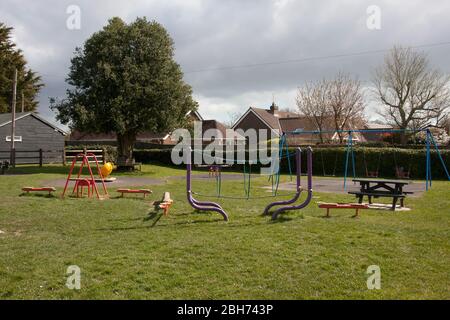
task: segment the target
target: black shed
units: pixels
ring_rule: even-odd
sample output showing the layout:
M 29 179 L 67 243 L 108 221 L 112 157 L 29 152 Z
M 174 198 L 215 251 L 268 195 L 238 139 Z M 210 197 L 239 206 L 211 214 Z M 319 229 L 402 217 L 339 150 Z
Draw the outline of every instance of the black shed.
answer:
M 16 163 L 37 163 L 42 162 L 46 163 L 62 161 L 62 157 L 65 144 L 65 140 L 66 132 L 46 120 L 35 113 L 31 112 L 16 113 L 15 121 L 16 125 L 15 134 Z M 11 137 L 11 131 L 12 117 L 11 113 L 4 113 L 0 115 L 0 161 L 10 159 Z

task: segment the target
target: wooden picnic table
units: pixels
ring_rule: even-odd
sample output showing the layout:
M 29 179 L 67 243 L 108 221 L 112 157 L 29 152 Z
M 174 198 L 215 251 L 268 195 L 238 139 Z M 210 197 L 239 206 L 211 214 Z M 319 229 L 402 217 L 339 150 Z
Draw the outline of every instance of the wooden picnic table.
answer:
M 388 179 L 366 178 L 361 178 L 359 179 L 353 179 L 353 181 L 360 184 L 360 190 L 356 192 L 352 191 L 348 194 L 353 194 L 359 199 L 359 203 L 362 203 L 364 196 L 367 196 L 370 204 L 372 203 L 372 198 L 387 197 L 392 198 L 392 210 L 395 210 L 397 202 L 400 198 L 400 207 L 404 207 L 404 199 L 407 194 L 411 194 L 413 192 L 407 192 L 403 190 L 406 185 L 410 184 L 410 182 L 406 180 Z

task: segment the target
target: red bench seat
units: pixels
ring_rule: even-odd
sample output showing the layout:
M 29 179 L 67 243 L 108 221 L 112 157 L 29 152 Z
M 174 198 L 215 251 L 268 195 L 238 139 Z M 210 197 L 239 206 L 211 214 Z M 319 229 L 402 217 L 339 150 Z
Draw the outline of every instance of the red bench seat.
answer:
M 368 209 L 369 207 L 368 205 L 364 204 L 343 203 L 319 203 L 319 208 L 323 208 L 327 210 L 327 212 L 326 217 L 330 217 L 329 212 L 330 209 L 355 209 L 355 215 L 352 217 L 358 217 L 359 210 L 362 209 Z
M 147 194 L 151 194 L 152 192 L 151 190 L 147 189 L 117 189 L 117 193 L 118 192 L 122 194 L 121 196 L 123 197 L 125 193 L 138 194 L 143 194 L 144 198 L 145 198 Z
M 56 191 L 56 188 L 52 187 L 23 187 L 22 190 L 23 191 L 27 193 L 32 192 L 48 192 L 50 196 L 51 193 Z

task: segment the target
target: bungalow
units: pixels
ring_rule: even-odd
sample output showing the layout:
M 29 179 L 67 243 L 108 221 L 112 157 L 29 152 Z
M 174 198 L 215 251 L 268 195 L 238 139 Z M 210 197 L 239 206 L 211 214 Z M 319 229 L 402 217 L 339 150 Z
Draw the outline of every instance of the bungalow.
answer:
M 339 136 L 334 130 L 331 118 L 325 121 L 325 128 L 321 129 L 326 132 L 319 134 L 314 132 L 319 130 L 316 124 L 310 118 L 288 111 L 280 111 L 277 105 L 273 102 L 269 109 L 265 109 L 250 107 L 236 122 L 231 129 L 241 129 L 245 131 L 252 128 L 258 131 L 261 129 L 269 131 L 267 135 L 269 138 L 271 132 L 278 136 L 285 133 L 287 137 L 289 145 L 300 145 L 321 143 L 321 141 L 335 142 L 339 142 Z M 355 133 L 352 138 L 356 141 L 363 141 L 363 137 L 359 133 Z M 359 127 L 352 124 L 346 127 L 349 128 Z M 347 140 L 347 134 L 344 134 L 343 141 Z

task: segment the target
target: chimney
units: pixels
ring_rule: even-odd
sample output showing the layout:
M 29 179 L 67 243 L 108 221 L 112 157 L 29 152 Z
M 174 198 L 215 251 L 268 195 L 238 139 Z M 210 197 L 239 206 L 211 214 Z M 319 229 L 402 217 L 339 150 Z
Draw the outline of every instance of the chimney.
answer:
M 269 112 L 275 116 L 278 116 L 278 107 L 275 103 L 274 101 L 270 107 L 270 111 Z

